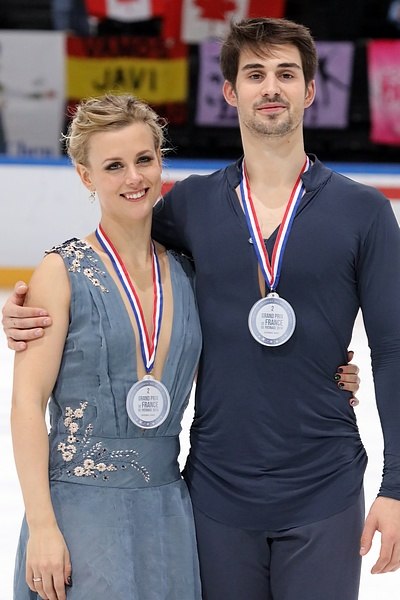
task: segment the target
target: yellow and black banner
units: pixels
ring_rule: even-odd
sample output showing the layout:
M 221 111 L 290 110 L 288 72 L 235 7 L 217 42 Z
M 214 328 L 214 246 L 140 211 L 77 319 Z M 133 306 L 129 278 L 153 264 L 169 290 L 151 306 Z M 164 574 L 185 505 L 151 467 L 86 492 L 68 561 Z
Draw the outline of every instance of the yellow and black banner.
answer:
M 120 36 L 97 37 L 67 37 L 67 92 L 69 104 L 73 104 L 84 98 L 101 95 L 105 93 L 130 93 L 149 103 L 158 113 L 172 124 L 181 125 L 187 122 L 188 76 L 188 66 L 187 45 L 177 43 L 169 48 L 163 39 L 159 38 Z

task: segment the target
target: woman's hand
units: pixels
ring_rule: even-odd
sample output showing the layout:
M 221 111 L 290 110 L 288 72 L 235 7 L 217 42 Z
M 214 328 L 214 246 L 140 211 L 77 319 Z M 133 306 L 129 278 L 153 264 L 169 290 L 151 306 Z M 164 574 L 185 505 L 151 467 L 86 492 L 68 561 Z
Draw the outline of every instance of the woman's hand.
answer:
M 58 527 L 55 525 L 49 527 L 31 530 L 27 546 L 26 571 L 26 580 L 29 587 L 32 591 L 37 593 L 42 599 L 49 600 L 66 600 L 66 595 L 65 586 L 71 586 L 71 574 L 72 570 L 70 560 L 69 552 L 63 536 Z
M 352 392 L 352 396 L 349 401 L 350 405 L 353 407 L 357 406 L 359 402 L 355 395 L 359 388 L 360 382 L 359 373 L 359 369 L 357 365 L 352 364 L 346 364 L 338 367 L 334 378 L 337 383 L 338 387 L 343 390 Z M 348 351 L 348 359 L 349 363 L 353 360 L 354 352 L 352 351 Z

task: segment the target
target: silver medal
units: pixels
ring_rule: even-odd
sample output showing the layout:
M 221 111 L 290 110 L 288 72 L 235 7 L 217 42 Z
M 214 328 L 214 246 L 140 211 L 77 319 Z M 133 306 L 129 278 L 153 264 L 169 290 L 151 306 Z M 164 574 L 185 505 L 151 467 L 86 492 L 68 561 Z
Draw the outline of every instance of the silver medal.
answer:
M 139 427 L 146 429 L 151 429 L 159 426 L 165 421 L 169 414 L 171 401 L 169 393 L 164 384 L 150 376 L 147 375 L 131 387 L 127 395 L 126 407 L 130 420 Z
M 272 292 L 265 297 L 261 299 L 254 304 L 249 314 L 248 323 L 250 332 L 256 341 L 263 345 L 272 347 L 284 344 L 292 335 L 295 329 L 296 323 L 296 319 L 294 311 L 290 304 L 279 296 L 276 292 Z

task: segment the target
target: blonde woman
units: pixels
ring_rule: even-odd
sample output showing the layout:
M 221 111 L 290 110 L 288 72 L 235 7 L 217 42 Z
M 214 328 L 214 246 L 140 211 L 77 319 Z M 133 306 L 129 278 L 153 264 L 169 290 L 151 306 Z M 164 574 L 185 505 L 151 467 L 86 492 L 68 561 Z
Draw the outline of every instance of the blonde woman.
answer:
M 187 263 L 151 239 L 152 210 L 161 190 L 163 127 L 157 115 L 145 104 L 128 95 L 108 96 L 86 100 L 78 108 L 66 137 L 67 150 L 86 189 L 98 198 L 102 215 L 96 230 L 82 239 L 73 238 L 50 250 L 32 277 L 26 304 L 43 306 L 52 315 L 53 323 L 41 339 L 33 341 L 26 352 L 16 354 L 12 406 L 12 431 L 16 463 L 26 509 L 17 556 L 14 599 L 83 600 L 200 600 L 201 594 L 191 504 L 178 464 L 180 422 L 191 390 L 201 348 L 201 332 Z M 45 420 L 48 404 L 52 428 L 48 437 Z

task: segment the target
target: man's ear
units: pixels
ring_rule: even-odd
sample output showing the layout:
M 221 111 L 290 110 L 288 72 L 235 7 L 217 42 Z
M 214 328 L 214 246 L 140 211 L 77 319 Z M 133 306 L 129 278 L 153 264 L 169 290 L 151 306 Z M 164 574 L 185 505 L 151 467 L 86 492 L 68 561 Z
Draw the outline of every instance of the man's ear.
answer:
M 232 84 L 226 80 L 225 80 L 222 88 L 223 94 L 225 99 L 228 104 L 234 107 L 237 107 L 237 99 L 235 90 Z
M 315 98 L 316 92 L 316 85 L 315 80 L 312 80 L 308 85 L 306 90 L 305 103 L 305 108 L 308 108 L 313 102 Z

